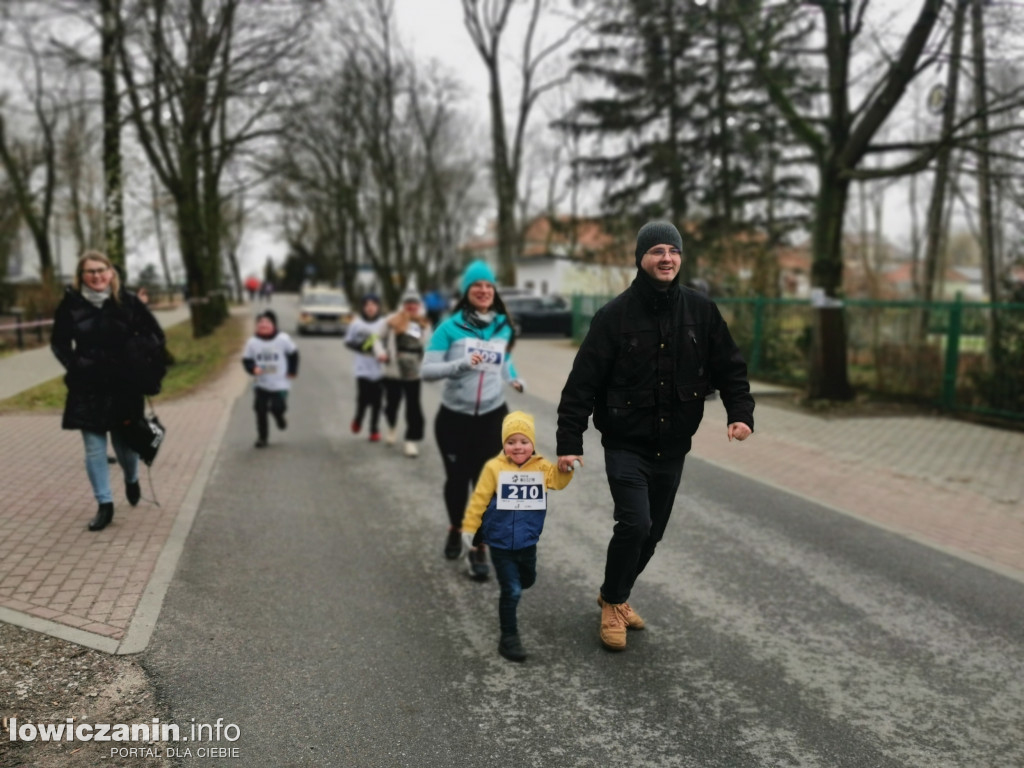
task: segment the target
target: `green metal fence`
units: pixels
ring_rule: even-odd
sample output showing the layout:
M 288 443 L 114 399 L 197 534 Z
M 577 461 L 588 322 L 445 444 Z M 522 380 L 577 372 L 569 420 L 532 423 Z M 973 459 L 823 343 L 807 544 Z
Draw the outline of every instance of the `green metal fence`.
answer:
M 1024 421 L 1024 304 L 965 302 L 960 299 L 949 302 L 846 300 L 843 305 L 847 331 L 848 372 L 851 384 L 860 392 L 936 405 L 944 409 Z M 751 378 L 801 387 L 807 383 L 807 363 L 812 321 L 812 305 L 806 300 L 748 297 L 715 299 L 747 361 Z M 581 340 L 595 311 L 612 297 L 574 295 L 574 338 Z

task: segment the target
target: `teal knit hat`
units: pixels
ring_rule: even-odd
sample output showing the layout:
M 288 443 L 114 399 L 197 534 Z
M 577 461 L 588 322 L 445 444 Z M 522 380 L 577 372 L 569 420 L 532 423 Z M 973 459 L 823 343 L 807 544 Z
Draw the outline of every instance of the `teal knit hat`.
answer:
M 461 292 L 464 295 L 472 284 L 482 280 L 490 283 L 496 286 L 496 278 L 493 271 L 487 263 L 481 260 L 475 260 L 468 265 L 462 275 L 460 284 Z
M 680 233 L 672 223 L 665 221 L 652 221 L 644 225 L 638 232 L 635 253 L 636 264 L 638 268 L 644 254 L 653 247 L 662 244 L 672 245 L 682 251 L 683 245 Z

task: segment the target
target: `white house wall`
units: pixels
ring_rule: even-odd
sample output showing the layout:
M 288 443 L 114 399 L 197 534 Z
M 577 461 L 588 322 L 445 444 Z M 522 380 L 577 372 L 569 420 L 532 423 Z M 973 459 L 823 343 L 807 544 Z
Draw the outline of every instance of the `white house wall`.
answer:
M 535 259 L 527 261 L 520 261 L 516 268 L 516 287 L 529 290 L 538 295 L 553 294 L 570 295 L 574 294 L 597 295 L 612 295 L 621 292 L 631 283 L 636 274 L 635 267 L 616 267 L 576 262 L 563 259 Z

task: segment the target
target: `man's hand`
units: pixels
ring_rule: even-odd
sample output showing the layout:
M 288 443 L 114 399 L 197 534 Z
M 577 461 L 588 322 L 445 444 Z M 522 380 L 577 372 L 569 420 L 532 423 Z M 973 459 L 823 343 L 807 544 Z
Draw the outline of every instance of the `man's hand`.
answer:
M 563 456 L 559 456 L 557 464 L 559 471 L 564 472 L 573 471 L 574 463 L 578 462 L 581 468 L 583 465 L 583 457 L 575 455 L 567 455 Z
M 735 438 L 736 440 L 743 441 L 752 434 L 752 430 L 745 423 L 739 422 L 735 422 L 728 425 L 727 432 L 728 440 L 731 441 Z

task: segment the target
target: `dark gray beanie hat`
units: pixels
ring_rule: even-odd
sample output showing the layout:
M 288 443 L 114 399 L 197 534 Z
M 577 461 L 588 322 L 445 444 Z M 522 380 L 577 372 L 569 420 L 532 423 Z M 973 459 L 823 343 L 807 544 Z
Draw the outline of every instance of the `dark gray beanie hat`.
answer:
M 638 232 L 636 243 L 635 257 L 637 267 L 639 267 L 644 254 L 653 247 L 660 244 L 666 244 L 676 246 L 681 252 L 683 245 L 681 235 L 677 229 L 672 223 L 665 221 L 652 221 L 644 225 Z

